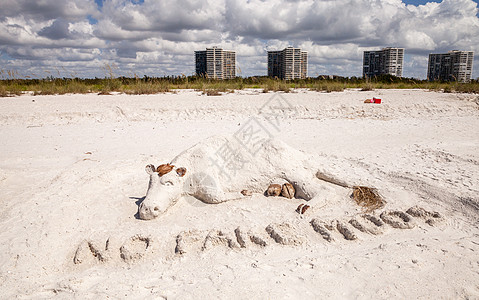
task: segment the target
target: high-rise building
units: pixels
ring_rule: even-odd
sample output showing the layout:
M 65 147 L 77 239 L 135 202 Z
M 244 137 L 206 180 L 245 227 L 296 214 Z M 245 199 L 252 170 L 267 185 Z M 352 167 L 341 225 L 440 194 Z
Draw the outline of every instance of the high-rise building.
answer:
M 443 54 L 429 54 L 428 70 L 427 77 L 429 81 L 437 80 L 448 81 L 469 82 L 471 78 L 473 62 L 473 51 L 462 51 L 454 50 Z
M 235 78 L 236 64 L 236 55 L 234 51 L 227 51 L 216 47 L 212 47 L 202 51 L 195 51 L 196 75 L 201 76 L 205 76 L 209 78 L 218 79 L 231 79 Z
M 396 48 L 388 47 L 382 49 L 378 51 L 364 51 L 363 60 L 363 77 L 370 77 L 387 74 L 392 75 L 399 77 L 402 77 L 403 69 L 404 52 L 404 48 Z
M 284 49 L 279 51 L 268 51 L 268 76 L 275 77 L 288 80 L 295 79 L 303 79 L 307 77 L 307 52 L 303 51 L 299 48 L 288 47 Z

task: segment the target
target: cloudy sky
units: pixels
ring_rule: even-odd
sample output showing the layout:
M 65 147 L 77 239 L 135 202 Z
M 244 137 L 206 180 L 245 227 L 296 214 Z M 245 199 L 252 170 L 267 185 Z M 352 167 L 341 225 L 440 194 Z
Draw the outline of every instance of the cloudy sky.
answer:
M 388 46 L 405 48 L 404 77 L 426 78 L 428 54 L 446 52 L 454 49 L 475 51 L 473 78 L 479 77 L 479 23 L 478 0 L 301 0 L 39 0 L 0 0 L 0 70 L 16 70 L 20 76 L 43 77 L 51 75 L 57 77 L 106 77 L 105 64 L 113 66 L 115 75 L 138 76 L 192 75 L 194 71 L 194 51 L 217 45 L 225 49 L 236 50 L 237 56 L 238 76 L 267 75 L 267 50 L 278 50 L 290 45 L 301 48 L 309 53 L 309 76 L 328 74 L 347 76 L 362 76 L 362 51 L 379 49 Z

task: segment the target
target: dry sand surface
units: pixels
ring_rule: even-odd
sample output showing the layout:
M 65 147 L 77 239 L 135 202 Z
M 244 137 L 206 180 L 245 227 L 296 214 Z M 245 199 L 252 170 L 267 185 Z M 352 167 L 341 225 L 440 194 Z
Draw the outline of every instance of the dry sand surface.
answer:
M 24 96 L 0 99 L 0 299 L 51 298 L 103 299 L 107 298 L 168 299 L 272 299 L 295 298 L 392 299 L 479 298 L 479 95 L 449 94 L 418 90 L 380 90 L 365 92 L 351 90 L 335 93 L 321 93 L 299 90 L 285 94 L 245 90 L 219 96 L 207 96 L 195 91 L 182 90 L 177 93 L 139 96 L 113 95 Z M 369 221 L 347 192 L 336 196 L 343 200 L 327 202 L 323 207 L 312 207 L 302 216 L 294 211 L 303 200 L 264 196 L 260 193 L 220 204 L 206 204 L 185 195 L 163 215 L 148 221 L 137 219 L 138 205 L 146 194 L 148 183 L 145 165 L 170 162 L 180 152 L 213 135 L 231 135 L 251 124 L 301 151 L 312 154 L 323 169 L 351 183 L 376 187 L 387 202 L 384 208 L 370 214 Z M 364 104 L 363 100 L 374 97 L 382 98 L 382 104 Z M 416 206 L 430 212 L 412 211 L 407 209 Z M 267 109 L 275 111 L 273 120 Z

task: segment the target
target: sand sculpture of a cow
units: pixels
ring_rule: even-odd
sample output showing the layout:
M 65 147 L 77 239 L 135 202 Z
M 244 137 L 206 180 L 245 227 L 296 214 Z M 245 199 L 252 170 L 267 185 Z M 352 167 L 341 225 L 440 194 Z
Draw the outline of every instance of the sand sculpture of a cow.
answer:
M 278 139 L 266 139 L 260 143 L 252 144 L 243 143 L 234 136 L 228 137 L 214 136 L 201 142 L 181 153 L 168 164 L 163 165 L 158 170 L 152 165 L 145 166 L 150 178 L 147 194 L 139 207 L 139 218 L 147 220 L 152 219 L 160 215 L 177 202 L 182 195 L 190 195 L 206 203 L 214 204 L 226 201 L 244 198 L 240 191 L 245 190 L 253 192 L 263 193 L 268 185 L 274 181 L 282 180 L 291 183 L 296 191 L 295 197 L 306 200 L 310 206 L 323 205 L 326 201 L 330 202 L 337 198 L 342 198 L 349 192 L 344 189 L 351 186 L 321 170 L 318 165 L 310 155 L 295 149 Z

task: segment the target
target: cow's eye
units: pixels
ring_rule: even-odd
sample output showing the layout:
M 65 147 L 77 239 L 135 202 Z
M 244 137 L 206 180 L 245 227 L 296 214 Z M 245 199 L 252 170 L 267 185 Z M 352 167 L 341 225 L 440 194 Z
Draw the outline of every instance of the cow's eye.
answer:
M 166 181 L 165 184 L 167 186 L 171 186 L 174 184 L 170 181 Z

